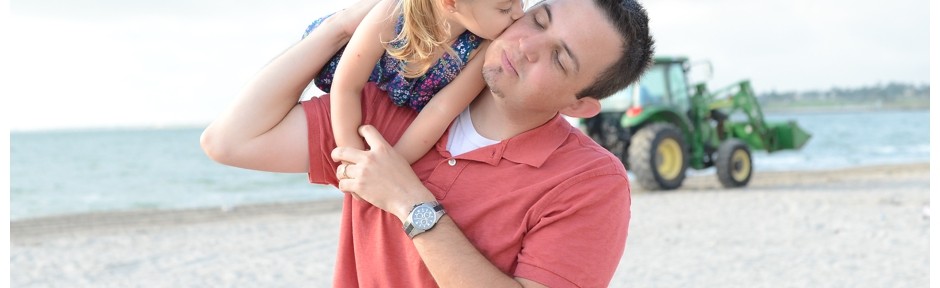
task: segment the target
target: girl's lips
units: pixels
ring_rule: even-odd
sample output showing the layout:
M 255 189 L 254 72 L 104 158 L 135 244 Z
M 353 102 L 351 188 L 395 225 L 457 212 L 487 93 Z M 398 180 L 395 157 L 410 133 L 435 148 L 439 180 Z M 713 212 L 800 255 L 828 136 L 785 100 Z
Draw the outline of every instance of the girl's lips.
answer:
M 502 63 L 504 67 L 502 67 L 506 70 L 510 72 L 518 77 L 519 75 L 517 71 L 512 63 L 509 59 L 508 56 L 504 50 L 502 57 Z

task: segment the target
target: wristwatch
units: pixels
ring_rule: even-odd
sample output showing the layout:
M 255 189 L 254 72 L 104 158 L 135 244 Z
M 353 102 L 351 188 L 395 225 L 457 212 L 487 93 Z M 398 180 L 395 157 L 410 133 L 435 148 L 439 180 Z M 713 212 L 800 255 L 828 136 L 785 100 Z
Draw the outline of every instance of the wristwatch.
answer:
M 415 205 L 412 210 L 406 218 L 403 227 L 407 235 L 412 238 L 433 228 L 441 218 L 446 213 L 440 203 L 436 201 L 430 201 Z

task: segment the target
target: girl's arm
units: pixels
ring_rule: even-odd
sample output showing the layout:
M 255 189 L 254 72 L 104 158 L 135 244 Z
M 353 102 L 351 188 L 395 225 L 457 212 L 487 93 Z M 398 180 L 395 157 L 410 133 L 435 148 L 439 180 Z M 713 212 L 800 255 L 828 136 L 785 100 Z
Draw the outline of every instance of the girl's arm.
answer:
M 361 92 L 376 64 L 385 51 L 382 39 L 393 39 L 394 26 L 398 18 L 396 13 L 397 0 L 381 0 L 365 17 L 353 34 L 338 64 L 331 89 L 331 99 L 330 110 L 332 122 L 332 127 L 337 147 L 346 146 L 364 150 L 365 146 L 357 131 L 362 122 Z
M 486 87 L 482 74 L 483 56 L 472 58 L 453 81 L 435 94 L 413 122 L 406 130 L 394 147 L 409 163 L 414 163 L 426 154 L 441 137 L 453 121 L 480 93 Z M 482 55 L 489 43 L 484 41 L 477 49 L 476 55 Z

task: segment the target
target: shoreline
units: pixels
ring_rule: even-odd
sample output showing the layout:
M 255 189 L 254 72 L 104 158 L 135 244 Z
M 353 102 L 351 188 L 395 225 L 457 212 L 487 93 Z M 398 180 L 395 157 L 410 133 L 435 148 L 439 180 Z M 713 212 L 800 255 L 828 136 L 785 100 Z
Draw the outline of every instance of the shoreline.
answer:
M 16 220 L 10 222 L 11 241 L 19 237 L 44 236 L 51 234 L 68 234 L 85 230 L 96 230 L 119 229 L 129 227 L 159 226 L 230 221 L 261 216 L 277 215 L 293 217 L 300 217 L 320 214 L 337 213 L 342 209 L 342 198 L 296 202 L 252 204 L 220 208 L 214 208 L 208 207 L 181 209 L 105 211 L 39 217 Z
M 153 209 L 105 211 L 57 215 L 11 220 L 10 225 L 11 238 L 35 234 L 55 234 L 66 233 L 84 229 L 103 229 L 134 225 L 167 225 L 187 223 L 223 221 L 270 215 L 299 216 L 340 212 L 342 204 L 342 197 L 332 199 L 323 199 L 293 202 L 246 204 L 227 207 L 204 207 L 177 209 Z M 790 171 L 757 171 L 753 177 L 765 180 L 787 178 L 800 178 L 804 184 L 830 182 L 839 179 L 852 178 L 853 173 L 870 173 L 874 171 L 906 169 L 929 169 L 930 162 L 914 162 L 895 164 L 879 164 L 827 169 Z M 635 195 L 642 194 L 677 193 L 707 190 L 715 190 L 738 191 L 743 189 L 731 189 L 727 190 L 722 187 L 713 173 L 689 175 L 679 189 L 670 191 L 646 191 L 636 187 L 631 193 Z M 760 184 L 753 179 L 744 189 L 759 188 Z M 820 174 L 833 175 L 824 179 L 812 179 Z
M 47 222 L 56 222 L 76 218 L 93 221 L 104 218 L 118 218 L 142 216 L 150 216 L 160 218 L 170 217 L 164 214 L 178 214 L 182 217 L 204 218 L 204 215 L 218 215 L 223 218 L 227 216 L 238 217 L 244 213 L 261 213 L 283 209 L 288 213 L 297 213 L 299 209 L 308 208 L 327 211 L 339 210 L 340 206 L 333 209 L 323 203 L 341 203 L 343 197 L 338 197 L 334 199 L 321 199 L 305 201 L 261 203 L 256 203 L 227 206 L 219 206 L 167 209 L 143 209 L 129 210 L 97 211 L 32 217 L 10 220 L 11 225 L 24 226 L 40 225 Z M 755 176 L 760 175 L 785 174 L 809 174 L 878 169 L 884 169 L 901 166 L 917 166 L 924 165 L 929 168 L 930 161 L 922 161 L 918 162 L 871 164 L 846 167 L 825 168 L 787 171 L 773 170 L 755 171 Z M 711 177 L 716 177 L 711 173 L 707 173 L 695 170 L 689 168 L 686 180 Z M 688 188 L 684 181 L 682 186 L 677 190 L 665 192 L 680 192 Z M 644 193 L 649 192 L 636 187 L 633 192 Z

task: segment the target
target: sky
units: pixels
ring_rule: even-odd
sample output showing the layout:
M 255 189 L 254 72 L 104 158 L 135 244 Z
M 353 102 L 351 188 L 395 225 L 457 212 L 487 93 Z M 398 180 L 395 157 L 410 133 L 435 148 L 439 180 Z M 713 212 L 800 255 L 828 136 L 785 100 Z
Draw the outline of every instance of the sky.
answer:
M 230 104 L 244 84 L 267 62 L 299 39 L 307 25 L 316 18 L 349 5 L 347 1 L 297 0 L 252 1 L 188 0 L 142 1 L 103 0 L 10 0 L 5 38 L 6 72 L 2 86 L 9 128 L 13 131 L 84 128 L 205 126 Z M 749 78 L 757 92 L 823 89 L 862 86 L 893 82 L 924 84 L 929 82 L 929 0 L 876 1 L 872 0 L 762 0 L 645 0 L 658 55 L 688 56 L 693 61 L 709 61 L 714 69 L 708 84 L 716 89 Z

